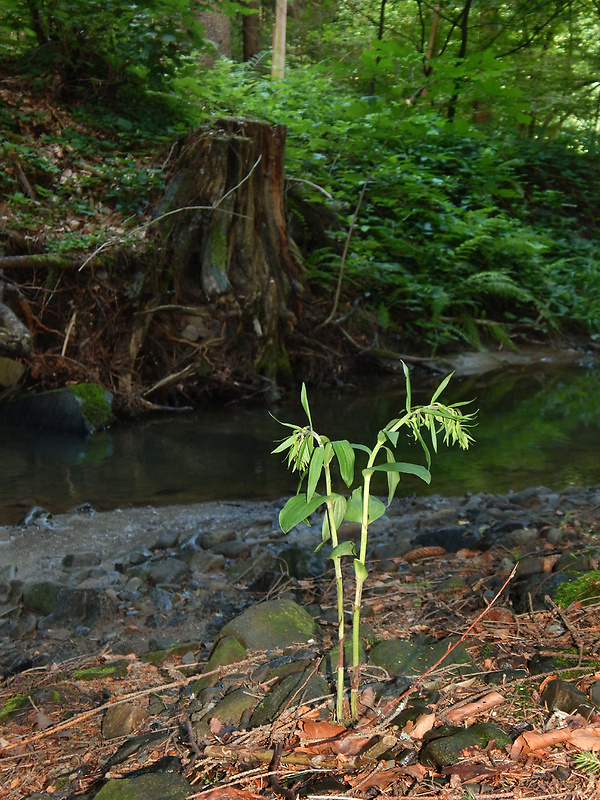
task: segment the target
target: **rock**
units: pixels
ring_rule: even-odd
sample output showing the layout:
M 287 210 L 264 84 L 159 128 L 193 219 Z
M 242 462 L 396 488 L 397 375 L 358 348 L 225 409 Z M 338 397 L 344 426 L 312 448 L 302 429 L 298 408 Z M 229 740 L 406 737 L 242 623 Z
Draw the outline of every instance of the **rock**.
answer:
M 246 648 L 234 635 L 226 635 L 220 637 L 214 646 L 203 673 L 210 673 L 218 669 L 218 667 L 236 663 L 243 660 L 246 654 Z M 193 692 L 197 694 L 207 687 L 213 686 L 218 682 L 219 678 L 218 674 L 207 674 L 193 684 Z
M 411 540 L 414 547 L 432 547 L 439 546 L 444 548 L 448 552 L 456 552 L 461 549 L 466 548 L 474 548 L 477 544 L 478 536 L 466 526 L 453 526 L 434 529 L 419 534 Z
M 294 578 L 301 580 L 309 578 L 313 578 L 323 574 L 326 570 L 328 557 L 324 548 L 315 554 L 310 547 L 305 547 L 299 544 L 295 544 L 284 549 L 278 554 L 278 558 L 284 563 L 289 575 Z
M 561 711 L 568 714 L 579 714 L 587 719 L 596 711 L 596 708 L 591 704 L 586 695 L 573 684 L 567 681 L 556 679 L 548 682 L 540 698 L 543 705 L 550 711 Z
M 311 642 L 316 632 L 315 622 L 305 609 L 288 599 L 279 599 L 261 603 L 251 607 L 225 625 L 222 631 L 222 636 L 233 636 L 248 650 L 270 650 L 276 648 L 285 648 L 294 644 Z
M 25 528 L 32 526 L 41 527 L 49 527 L 52 514 L 44 508 L 39 506 L 33 506 L 18 523 L 18 526 Z
M 5 403 L 0 409 L 0 422 L 26 427 L 31 429 L 63 431 L 85 435 L 89 435 L 108 426 L 112 420 L 112 394 L 96 384 L 84 383 L 36 394 L 28 394 Z
M 286 709 L 330 694 L 330 687 L 323 677 L 314 673 L 314 669 L 311 668 L 303 672 L 290 675 L 284 679 L 270 691 L 268 695 L 257 705 L 250 719 L 250 727 L 256 727 L 271 723 L 281 715 Z
M 221 570 L 225 566 L 226 559 L 224 555 L 214 553 L 210 551 L 198 550 L 193 554 L 188 563 L 189 569 L 194 572 L 198 572 L 203 574 L 207 574 Z
M 97 553 L 85 552 L 83 553 L 69 554 L 64 557 L 62 563 L 63 568 L 68 569 L 77 569 L 96 566 L 101 564 L 101 557 Z
M 173 595 L 162 588 L 157 587 L 153 587 L 150 593 L 150 598 L 152 602 L 159 611 L 168 612 L 173 611 Z
M 196 722 L 194 720 L 194 729 L 201 735 L 206 735 L 210 732 L 209 724 L 212 719 L 218 719 L 224 726 L 239 726 L 246 711 L 255 707 L 258 701 L 256 696 L 243 688 L 237 688 L 227 693 L 211 710 L 206 713 Z
M 228 559 L 239 559 L 246 558 L 250 551 L 250 546 L 247 542 L 240 540 L 232 540 L 216 544 L 210 548 L 213 553 L 219 554 Z
M 25 365 L 18 361 L 2 356 L 0 358 L 0 387 L 7 388 L 13 386 L 21 379 L 26 369 Z
M 237 539 L 237 534 L 235 530 L 231 529 L 224 530 L 219 530 L 201 534 L 198 538 L 200 546 L 206 550 L 212 549 L 217 546 L 225 542 L 233 541 Z
M 261 576 L 268 575 L 273 564 L 273 554 L 268 550 L 261 548 L 258 554 L 246 559 L 239 560 L 231 566 L 227 574 L 227 583 L 232 585 L 240 581 L 247 583 L 261 578 Z M 279 579 L 282 573 L 279 573 Z
M 391 676 L 420 675 L 436 663 L 447 651 L 451 640 L 445 639 L 430 645 L 419 645 L 413 642 L 401 640 L 386 640 L 374 646 L 369 657 L 369 663 L 384 668 Z M 477 669 L 465 649 L 465 644 L 460 644 L 442 664 L 446 671 L 451 664 L 455 667 L 453 671 L 464 674 Z
M 419 754 L 419 761 L 424 765 L 429 766 L 442 767 L 454 764 L 458 761 L 463 750 L 470 747 L 487 748 L 490 742 L 494 741 L 496 748 L 504 748 L 512 743 L 511 738 L 499 727 L 492 723 L 477 723 L 467 728 L 463 728 L 447 725 L 432 729 L 424 736 L 424 743 Z
M 105 592 L 93 589 L 64 587 L 59 591 L 54 608 L 51 614 L 45 618 L 46 625 L 69 625 L 74 627 L 78 624 L 93 626 L 97 621 L 110 619 L 116 612 L 116 605 Z
M 141 775 L 135 778 L 111 780 L 103 786 L 95 796 L 95 800 L 147 800 L 152 797 L 158 800 L 183 800 L 193 793 L 194 789 L 189 782 L 179 774 L 163 773 Z
M 23 587 L 22 594 L 23 607 L 27 610 L 45 616 L 51 614 L 55 609 L 58 597 L 61 591 L 66 587 L 61 583 L 50 581 L 42 581 L 28 584 Z
M 141 707 L 132 703 L 125 703 L 118 705 L 114 705 L 108 708 L 105 714 L 102 724 L 102 734 L 105 739 L 110 739 L 128 735 L 134 731 L 148 715 L 146 711 Z
M 169 585 L 177 583 L 177 581 L 182 579 L 189 572 L 188 567 L 184 562 L 174 558 L 164 558 L 152 564 L 147 572 L 147 578 L 149 583 L 155 585 Z

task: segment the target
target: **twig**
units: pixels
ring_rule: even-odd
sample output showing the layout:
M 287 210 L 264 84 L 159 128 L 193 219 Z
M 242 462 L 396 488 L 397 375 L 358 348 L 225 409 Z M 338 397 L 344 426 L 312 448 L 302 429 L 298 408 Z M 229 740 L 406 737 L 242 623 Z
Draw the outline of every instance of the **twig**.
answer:
M 61 356 L 64 357 L 71 333 L 75 323 L 77 315 L 77 311 L 74 312 L 68 325 L 66 332 L 65 337 L 61 351 Z

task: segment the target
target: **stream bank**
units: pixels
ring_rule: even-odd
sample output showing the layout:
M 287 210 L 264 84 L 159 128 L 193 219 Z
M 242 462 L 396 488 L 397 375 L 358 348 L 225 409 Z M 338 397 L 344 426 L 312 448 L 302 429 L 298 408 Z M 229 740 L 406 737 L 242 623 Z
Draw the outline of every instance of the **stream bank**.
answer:
M 297 727 L 330 742 L 329 660 L 314 674 L 336 637 L 336 615 L 326 552 L 314 553 L 320 526 L 300 526 L 282 538 L 276 524 L 280 501 L 201 504 L 183 509 L 141 509 L 96 513 L 86 509 L 49 519 L 40 515 L 27 527 L 1 528 L 0 638 L 5 686 L 0 704 L 0 764 L 6 800 L 30 796 L 68 799 L 85 790 L 124 800 L 135 790 L 168 782 L 178 799 L 240 771 L 249 741 L 268 751 L 269 731 L 278 728 L 293 751 Z M 400 695 L 460 634 L 470 632 L 466 640 L 431 676 L 403 714 L 373 728 L 367 739 L 382 746 L 360 759 L 319 758 L 319 765 L 349 789 L 355 770 L 374 770 L 398 795 L 438 774 L 434 796 L 447 785 L 503 786 L 545 781 L 543 768 L 524 769 L 517 756 L 507 757 L 540 713 L 535 709 L 538 674 L 565 669 L 557 654 L 578 663 L 596 624 L 593 608 L 558 612 L 543 597 L 556 595 L 558 587 L 598 568 L 597 532 L 600 503 L 600 486 L 553 491 L 540 486 L 515 493 L 396 499 L 372 530 L 363 613 L 364 659 L 362 699 L 379 708 L 395 708 Z M 290 651 L 262 629 L 256 649 L 248 609 L 296 610 L 309 627 L 305 644 Z M 566 711 L 572 702 L 595 725 L 594 665 L 577 672 L 591 699 L 568 680 L 555 683 L 562 694 L 545 695 L 552 707 Z M 469 713 L 489 721 L 462 727 L 461 704 L 483 695 L 494 700 Z M 294 715 L 296 690 L 313 675 L 316 682 L 298 720 Z M 233 643 L 236 656 L 206 663 L 216 641 Z M 218 787 L 207 797 L 246 797 Z M 51 538 L 59 530 L 66 548 L 58 554 Z M 420 719 L 408 739 L 397 730 Z M 356 525 L 344 525 L 342 537 L 356 538 Z M 93 550 L 80 546 L 83 529 L 94 544 Z M 423 732 L 423 713 L 433 726 L 434 737 Z M 52 726 L 62 720 L 63 735 L 51 736 Z M 271 693 L 280 711 L 265 711 Z M 502 590 L 518 561 L 515 580 Z M 32 750 L 22 750 L 22 739 L 34 742 Z M 307 781 L 315 767 L 309 755 Z M 225 768 L 229 752 L 236 765 Z

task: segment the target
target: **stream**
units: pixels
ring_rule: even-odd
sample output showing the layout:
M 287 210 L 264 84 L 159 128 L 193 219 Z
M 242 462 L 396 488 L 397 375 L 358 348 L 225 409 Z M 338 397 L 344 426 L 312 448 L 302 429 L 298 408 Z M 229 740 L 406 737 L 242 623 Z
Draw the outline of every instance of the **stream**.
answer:
M 133 424 L 119 424 L 88 439 L 67 435 L 35 432 L 0 426 L 0 524 L 15 524 L 31 506 L 40 505 L 56 515 L 87 502 L 97 510 L 131 507 L 173 505 L 232 499 L 275 499 L 295 492 L 296 480 L 287 470 L 283 455 L 270 455 L 276 441 L 288 434 L 262 406 L 207 406 L 193 413 L 156 417 Z M 557 490 L 569 485 L 600 485 L 600 368 L 591 366 L 556 367 L 537 365 L 503 370 L 478 377 L 454 378 L 443 398 L 447 402 L 474 400 L 470 408 L 479 410 L 474 444 L 468 452 L 442 445 L 433 461 L 431 486 L 409 476 L 402 478 L 399 494 L 430 494 L 455 495 L 480 492 L 503 493 L 541 484 Z M 341 391 L 308 391 L 315 427 L 320 433 L 372 446 L 378 430 L 404 407 L 404 380 L 378 381 L 365 377 L 363 385 Z M 281 421 L 304 424 L 305 420 L 298 398 L 289 398 L 269 410 Z M 413 402 L 427 402 L 439 379 L 413 384 Z M 420 446 L 407 442 L 398 459 L 424 463 Z

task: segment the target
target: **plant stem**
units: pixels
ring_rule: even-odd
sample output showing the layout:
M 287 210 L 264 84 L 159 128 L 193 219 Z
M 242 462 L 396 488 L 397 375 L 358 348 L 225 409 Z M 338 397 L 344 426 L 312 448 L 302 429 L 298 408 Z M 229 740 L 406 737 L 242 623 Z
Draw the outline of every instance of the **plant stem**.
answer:
M 336 585 L 336 593 L 338 617 L 338 655 L 336 685 L 336 717 L 339 722 L 343 719 L 344 675 L 344 644 L 345 640 L 344 611 L 343 578 L 340 556 L 332 556 Z M 329 527 L 333 548 L 337 547 L 338 543 L 337 529 L 334 518 L 333 501 L 329 499 L 326 504 L 329 523 Z M 326 493 L 330 497 L 332 493 L 331 475 L 329 464 L 325 463 L 324 467 L 326 486 Z

